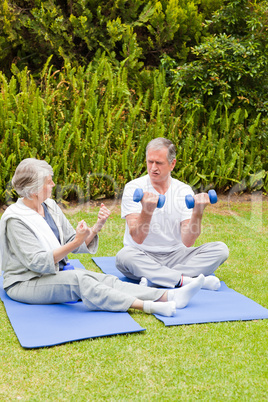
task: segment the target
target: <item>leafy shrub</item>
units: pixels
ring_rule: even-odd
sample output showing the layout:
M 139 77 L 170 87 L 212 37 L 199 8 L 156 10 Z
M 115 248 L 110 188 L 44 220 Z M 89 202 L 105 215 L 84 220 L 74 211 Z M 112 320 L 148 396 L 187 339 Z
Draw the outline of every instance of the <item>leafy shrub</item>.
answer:
M 55 71 L 48 60 L 40 77 L 39 86 L 27 69 L 20 71 L 13 66 L 13 76 L 10 80 L 0 72 L 0 150 L 1 176 L 0 201 L 5 202 L 12 194 L 9 183 L 16 166 L 23 158 L 30 157 L 46 159 L 54 168 L 55 181 L 59 185 L 55 188 L 56 196 L 61 199 L 75 198 L 83 202 L 91 198 L 108 197 L 120 194 L 125 183 L 146 172 L 145 147 L 149 140 L 158 136 L 164 136 L 171 139 L 177 147 L 177 164 L 174 174 L 177 178 L 188 182 L 197 189 L 212 187 L 223 190 L 244 179 L 249 183 L 255 175 L 259 175 L 263 181 L 263 188 L 267 190 L 267 137 L 261 137 L 258 131 L 262 121 L 260 115 L 254 120 L 249 120 L 246 108 L 240 108 L 235 112 L 227 111 L 219 117 L 217 109 L 221 110 L 220 103 L 215 109 L 205 113 L 206 124 L 200 126 L 200 110 L 182 107 L 178 100 L 179 94 L 167 87 L 164 69 L 147 72 L 146 79 L 150 84 L 145 93 L 141 87 L 134 89 L 129 86 L 128 70 L 123 61 L 117 69 L 112 65 L 104 54 L 98 61 L 90 63 L 87 67 L 74 68 L 67 62 L 62 70 Z
M 236 116 L 235 120 L 246 130 L 257 122 L 257 134 L 259 139 L 267 141 L 268 84 L 268 26 L 266 1 L 250 3 L 244 0 L 237 0 L 217 11 L 207 26 L 211 31 L 222 29 L 227 31 L 217 35 L 209 36 L 199 45 L 192 48 L 192 53 L 196 59 L 181 66 L 173 59 L 166 55 L 162 56 L 162 67 L 166 72 L 172 91 L 176 93 L 178 103 L 186 110 L 192 110 L 198 118 L 198 127 L 201 131 L 212 119 L 220 121 L 230 130 L 231 126 L 227 123 L 231 115 Z
M 99 50 L 106 52 L 114 63 L 124 60 L 128 57 L 127 63 L 133 68 L 139 68 L 144 63 L 150 66 L 158 66 L 160 56 L 164 52 L 180 60 L 186 60 L 189 48 L 199 42 L 203 34 L 203 22 L 205 17 L 209 17 L 213 11 L 223 5 L 223 0 L 152 0 L 122 0 L 114 2 L 103 0 L 77 0 L 66 2 L 58 0 L 2 0 L 0 7 L 0 67 L 8 76 L 12 62 L 16 64 L 20 70 L 26 66 L 32 71 L 36 72 L 41 70 L 47 58 L 53 55 L 53 63 L 60 69 L 66 60 L 76 66 L 88 64 Z

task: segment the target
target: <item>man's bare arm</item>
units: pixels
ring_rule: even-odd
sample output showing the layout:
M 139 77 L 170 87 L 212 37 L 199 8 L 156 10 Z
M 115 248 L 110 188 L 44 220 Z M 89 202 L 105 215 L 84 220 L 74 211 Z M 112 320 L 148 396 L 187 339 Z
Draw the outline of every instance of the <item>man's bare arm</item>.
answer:
M 136 213 L 130 214 L 126 216 L 126 220 L 128 225 L 130 234 L 133 240 L 138 244 L 142 244 L 146 238 L 149 232 L 150 224 L 152 217 L 154 211 L 157 205 L 158 200 L 158 196 L 152 193 L 145 192 L 141 201 L 142 206 L 142 210 L 140 213 Z
M 187 247 L 193 246 L 195 242 L 201 233 L 201 224 L 204 211 L 205 208 L 210 202 L 208 194 L 204 193 L 196 194 L 194 198 L 195 200 L 195 206 L 194 206 L 191 219 L 182 221 L 181 224 L 181 237 L 183 244 Z

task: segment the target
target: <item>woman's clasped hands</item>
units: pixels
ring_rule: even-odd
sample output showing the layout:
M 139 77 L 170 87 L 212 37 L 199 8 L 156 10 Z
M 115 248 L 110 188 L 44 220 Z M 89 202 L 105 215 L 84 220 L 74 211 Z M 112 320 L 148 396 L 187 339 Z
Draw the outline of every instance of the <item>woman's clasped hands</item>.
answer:
M 101 230 L 111 213 L 111 212 L 108 208 L 107 209 L 103 203 L 102 202 L 98 215 L 97 222 L 93 227 L 93 232 L 97 233 Z
M 76 239 L 80 245 L 81 244 L 87 239 L 87 238 L 90 234 L 90 229 L 87 225 L 87 223 L 83 220 L 79 222 L 76 228 Z
M 102 203 L 99 211 L 98 214 L 97 222 L 96 223 L 92 228 L 88 227 L 87 222 L 86 224 L 85 220 L 81 220 L 78 224 L 76 228 L 76 235 L 75 237 L 77 242 L 81 245 L 84 241 L 88 244 L 97 233 L 101 230 L 111 213 L 111 211 Z

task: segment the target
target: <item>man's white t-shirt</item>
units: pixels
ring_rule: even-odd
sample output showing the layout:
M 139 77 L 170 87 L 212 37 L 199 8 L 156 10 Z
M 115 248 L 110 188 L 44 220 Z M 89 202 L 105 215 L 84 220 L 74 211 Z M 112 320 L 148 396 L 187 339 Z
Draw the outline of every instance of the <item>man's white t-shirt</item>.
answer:
M 180 226 L 181 222 L 191 218 L 192 210 L 187 209 L 185 202 L 185 196 L 188 194 L 194 194 L 190 186 L 183 183 L 176 179 L 171 178 L 171 183 L 169 188 L 165 194 L 165 205 L 161 208 L 156 208 L 151 219 L 149 234 L 141 245 L 136 243 L 129 234 L 129 229 L 126 222 L 124 238 L 124 246 L 133 246 L 145 251 L 162 253 L 175 251 L 182 242 L 181 237 Z M 142 209 L 142 205 L 133 201 L 133 196 L 135 189 L 140 188 L 145 192 L 149 192 L 159 194 L 152 185 L 148 173 L 147 175 L 134 180 L 126 184 L 123 195 L 121 207 L 121 217 L 124 218 L 128 215 L 134 213 L 140 213 Z

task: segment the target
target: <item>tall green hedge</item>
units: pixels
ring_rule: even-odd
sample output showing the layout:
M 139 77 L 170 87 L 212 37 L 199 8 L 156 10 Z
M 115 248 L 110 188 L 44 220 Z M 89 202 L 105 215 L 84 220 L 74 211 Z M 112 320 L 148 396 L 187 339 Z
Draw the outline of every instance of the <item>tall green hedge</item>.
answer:
M 200 124 L 199 111 L 185 108 L 179 101 L 178 93 L 166 85 L 166 75 L 164 70 L 154 70 L 139 78 L 146 81 L 148 89 L 144 92 L 138 87 L 134 89 L 129 86 L 128 71 L 123 62 L 119 68 L 115 69 L 104 54 L 98 61 L 90 63 L 87 67 L 72 68 L 67 62 L 62 70 L 54 71 L 49 59 L 43 70 L 38 85 L 27 69 L 21 72 L 14 67 L 13 76 L 10 80 L 0 73 L 0 131 L 3 135 L 0 144 L 0 163 L 1 167 L 0 201 L 5 203 L 12 194 L 9 184 L 15 168 L 21 159 L 28 157 L 45 158 L 54 168 L 55 180 L 58 185 L 55 190 L 57 197 L 63 199 L 75 197 L 81 200 L 103 196 L 113 196 L 119 194 L 126 182 L 145 172 L 145 146 L 150 139 L 159 136 L 170 138 L 177 146 L 177 165 L 173 176 L 189 183 L 197 189 L 206 189 L 212 186 L 220 190 L 226 190 L 243 180 L 247 182 L 248 187 L 252 188 L 258 183 L 266 192 L 268 188 L 267 173 L 267 151 L 268 139 L 259 137 L 260 115 L 253 121 L 249 119 L 246 110 L 241 108 L 234 113 L 229 113 L 216 104 L 214 111 L 206 114 L 206 125 Z
M 61 68 L 64 60 L 76 65 L 81 64 L 85 65 L 92 60 L 98 50 L 106 51 L 110 58 L 115 63 L 128 57 L 128 62 L 134 70 L 144 65 L 158 66 L 160 57 L 164 52 L 179 60 L 186 60 L 190 47 L 199 43 L 204 33 L 204 20 L 223 4 L 223 0 L 104 0 L 73 0 L 69 1 L 53 0 L 0 0 L 0 69 L 8 73 L 13 62 L 21 69 L 26 66 L 33 71 L 40 71 L 47 58 L 53 54 L 53 64 Z
M 127 181 L 145 172 L 145 146 L 150 139 L 159 136 L 170 138 L 177 145 L 177 164 L 173 175 L 199 189 L 206 189 L 212 186 L 223 191 L 239 185 L 247 189 L 261 188 L 267 191 L 268 99 L 268 35 L 267 0 L 148 0 L 118 0 L 114 1 L 92 0 L 1 0 L 0 8 L 0 203 L 6 202 L 12 195 L 10 180 L 17 164 L 25 157 L 33 156 L 46 159 L 54 168 L 57 185 L 55 192 L 59 200 L 74 197 L 80 200 L 119 194 Z

